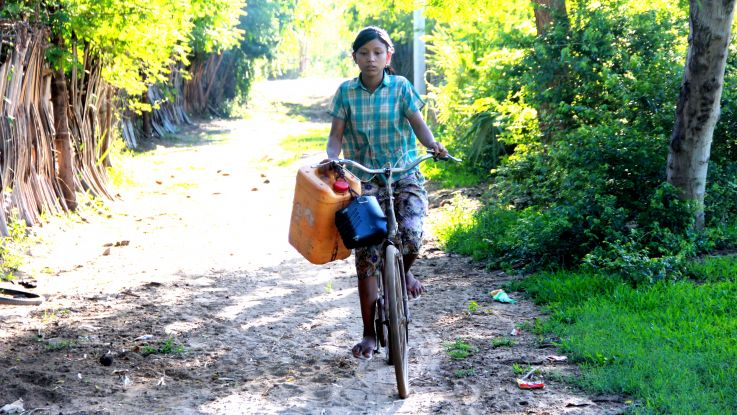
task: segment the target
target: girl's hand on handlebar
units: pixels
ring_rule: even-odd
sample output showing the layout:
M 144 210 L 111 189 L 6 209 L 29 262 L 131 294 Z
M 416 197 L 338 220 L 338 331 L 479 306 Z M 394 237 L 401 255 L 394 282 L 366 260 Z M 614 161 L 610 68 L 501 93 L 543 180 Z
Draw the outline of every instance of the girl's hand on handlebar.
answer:
M 333 161 L 334 162 L 338 160 L 338 158 L 326 158 L 321 161 L 318 165 L 318 172 L 322 174 L 325 174 L 332 170 L 334 165 Z
M 444 158 L 448 156 L 449 154 L 447 150 L 443 145 L 443 144 L 437 141 L 435 141 L 432 145 L 428 147 L 428 150 L 430 150 L 435 153 L 435 157 L 440 158 Z

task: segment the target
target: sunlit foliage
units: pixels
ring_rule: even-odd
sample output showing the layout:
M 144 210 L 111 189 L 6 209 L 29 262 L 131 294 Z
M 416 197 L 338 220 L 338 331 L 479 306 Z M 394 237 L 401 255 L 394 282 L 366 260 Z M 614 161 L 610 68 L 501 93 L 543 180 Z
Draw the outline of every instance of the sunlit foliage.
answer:
M 536 30 L 531 1 L 506 1 L 485 9 L 482 2 L 426 2 L 426 13 L 434 19 L 428 41 L 430 69 L 434 73 L 430 97 L 438 112 L 439 129 L 453 150 L 463 154 L 471 168 L 491 183 L 491 197 L 469 226 L 459 227 L 458 233 L 444 231 L 448 244 L 503 266 L 537 267 L 586 265 L 626 275 L 653 275 L 652 280 L 677 275 L 685 258 L 716 246 L 731 247 L 721 223 L 734 223 L 735 210 L 729 200 L 734 197 L 734 155 L 734 96 L 725 86 L 723 115 L 714 140 L 719 163 L 710 167 L 710 186 L 707 191 L 707 213 L 712 213 L 710 237 L 690 232 L 691 205 L 679 203 L 673 189 L 664 185 L 666 157 L 688 40 L 688 5 L 683 2 L 612 0 L 608 1 L 568 1 L 565 25 L 560 22 L 541 35 Z M 730 60 L 726 80 L 734 79 L 734 60 Z
M 291 24 L 294 17 L 294 9 L 296 5 L 296 0 L 249 0 L 246 9 L 246 13 L 240 17 L 239 29 L 243 30 L 245 34 L 238 47 L 231 51 L 235 56 L 234 70 L 236 74 L 235 96 L 237 101 L 246 101 L 251 86 L 256 75 L 256 63 L 260 61 L 271 61 L 275 59 L 275 53 L 281 44 L 284 33 Z
M 285 78 L 321 76 L 346 76 L 352 67 L 352 62 L 350 58 L 350 34 L 347 29 L 345 13 L 348 2 L 337 2 L 326 0 L 298 0 L 294 6 L 292 20 L 286 23 L 277 47 L 274 52 L 274 58 L 264 65 L 264 76 L 271 78 Z
M 52 46 L 47 53 L 51 64 L 68 68 L 84 57 L 84 46 L 89 46 L 92 57 L 99 58 L 103 66 L 103 77 L 114 86 L 125 90 L 131 95 L 140 94 L 148 85 L 166 80 L 174 64 L 178 62 L 186 63 L 189 55 L 194 52 L 220 51 L 234 46 L 242 38 L 243 32 L 235 27 L 246 3 L 242 0 L 51 0 L 46 2 L 6 1 L 1 15 L 8 18 L 23 19 L 46 25 L 50 28 Z

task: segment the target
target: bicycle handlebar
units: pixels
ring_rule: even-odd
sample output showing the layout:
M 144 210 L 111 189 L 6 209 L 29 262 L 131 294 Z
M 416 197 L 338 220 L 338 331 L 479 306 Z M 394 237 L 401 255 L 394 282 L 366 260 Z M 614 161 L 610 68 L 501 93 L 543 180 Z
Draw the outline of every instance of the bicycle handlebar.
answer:
M 462 162 L 462 160 L 452 156 L 449 154 L 444 157 L 438 157 L 433 150 L 428 150 L 426 154 L 417 158 L 407 166 L 399 168 L 399 167 L 372 169 L 350 159 L 339 159 L 331 160 L 317 164 L 316 167 L 322 167 L 334 163 L 342 165 L 350 165 L 368 174 L 385 174 L 390 172 L 393 173 L 403 173 L 409 171 L 422 162 L 431 158 L 443 160 L 452 160 L 456 162 Z

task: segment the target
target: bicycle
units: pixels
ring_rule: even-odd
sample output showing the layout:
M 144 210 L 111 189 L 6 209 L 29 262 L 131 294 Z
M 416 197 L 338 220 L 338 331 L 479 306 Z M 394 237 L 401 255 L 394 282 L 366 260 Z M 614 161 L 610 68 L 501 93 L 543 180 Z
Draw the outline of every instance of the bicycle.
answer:
M 437 157 L 433 151 L 428 152 L 405 167 L 397 168 L 388 166 L 380 169 L 372 169 L 350 159 L 340 159 L 322 163 L 318 166 L 334 165 L 345 166 L 351 166 L 368 174 L 378 175 L 383 178 L 388 196 L 386 209 L 387 221 L 387 234 L 383 242 L 383 268 L 381 274 L 381 278 L 377 278 L 378 294 L 376 302 L 374 320 L 376 336 L 376 348 L 374 352 L 378 353 L 380 348 L 389 345 L 386 357 L 387 364 L 394 366 L 399 397 L 403 399 L 409 396 L 408 343 L 408 332 L 411 316 L 409 312 L 407 292 L 402 252 L 402 243 L 394 211 L 394 198 L 392 188 L 392 175 L 404 173 L 411 170 L 422 162 L 431 158 L 461 162 L 461 160 L 451 156 Z

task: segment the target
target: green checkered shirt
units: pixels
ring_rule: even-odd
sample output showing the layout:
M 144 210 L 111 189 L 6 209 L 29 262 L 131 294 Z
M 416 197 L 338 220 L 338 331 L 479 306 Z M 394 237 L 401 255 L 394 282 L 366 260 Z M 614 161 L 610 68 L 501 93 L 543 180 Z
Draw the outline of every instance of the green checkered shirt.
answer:
M 411 83 L 405 77 L 385 74 L 381 83 L 372 94 L 363 85 L 359 77 L 346 81 L 340 85 L 328 109 L 330 115 L 344 120 L 346 124 L 342 145 L 343 156 L 358 162 L 370 168 L 383 168 L 389 163 L 396 168 L 407 165 L 417 157 L 416 137 L 406 116 L 422 109 L 424 103 Z M 361 172 L 353 171 L 362 181 L 371 180 L 371 176 Z M 395 176 L 395 180 L 412 172 L 408 172 L 403 175 Z

